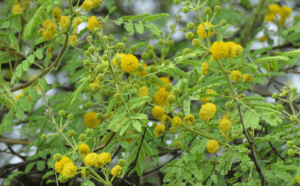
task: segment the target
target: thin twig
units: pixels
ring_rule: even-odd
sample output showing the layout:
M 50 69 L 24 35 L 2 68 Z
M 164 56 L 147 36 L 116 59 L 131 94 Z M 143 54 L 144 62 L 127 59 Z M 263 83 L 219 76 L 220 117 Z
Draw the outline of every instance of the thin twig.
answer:
M 279 158 L 285 162 L 285 160 L 279 153 L 270 141 L 269 140 L 269 144 L 275 153 Z M 267 130 L 267 126 L 265 126 L 265 133 L 268 134 Z

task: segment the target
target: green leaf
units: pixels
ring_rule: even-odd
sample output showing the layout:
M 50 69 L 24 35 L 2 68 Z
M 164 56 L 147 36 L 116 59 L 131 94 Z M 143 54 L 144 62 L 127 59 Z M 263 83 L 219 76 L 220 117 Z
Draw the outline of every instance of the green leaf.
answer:
M 37 162 L 33 162 L 29 163 L 25 169 L 25 174 L 28 174 L 33 167 L 36 163 Z
M 144 14 L 138 15 L 130 19 L 130 21 L 133 21 L 144 18 L 151 16 L 151 14 L 148 13 Z
M 125 117 L 127 114 L 127 112 L 122 112 L 122 113 L 118 115 L 114 115 L 113 119 L 110 123 L 109 127 L 110 129 L 114 127 L 114 125 L 115 127 L 117 123 L 120 122 L 121 118 L 122 120 L 124 116 Z
M 11 179 L 12 181 L 14 177 L 23 173 L 22 171 L 17 171 L 19 172 L 15 172 L 11 174 L 7 177 L 6 182 L 3 184 L 6 186 L 12 185 L 10 183 Z
M 197 66 L 202 67 L 202 64 L 196 61 L 185 59 L 181 60 L 179 63 L 187 64 L 193 66 Z
M 131 116 L 132 119 L 146 120 L 148 119 L 148 116 L 146 114 L 132 113 Z
M 91 181 L 86 179 L 86 181 L 85 179 L 81 186 L 95 186 L 95 184 Z
M 278 62 L 276 61 L 270 61 L 271 67 L 272 67 L 274 71 L 278 71 Z
M 144 140 L 141 147 L 149 156 L 152 156 L 153 154 L 153 152 L 145 140 Z
M 16 14 L 18 15 L 13 15 L 2 20 L 0 20 L 0 25 L 5 22 L 6 22 L 15 18 L 17 18 L 23 15 L 24 14 Z
M 142 101 L 138 102 L 130 106 L 129 109 L 130 111 L 141 107 L 145 104 L 145 101 Z
M 225 30 L 230 26 L 232 25 L 230 24 L 226 24 L 226 25 L 220 28 L 219 32 L 221 33 Z
M 135 103 L 133 102 L 138 102 L 146 100 L 150 98 L 149 96 L 145 96 L 143 97 L 136 97 L 128 100 L 127 103 L 128 104 Z
M 121 136 L 124 134 L 129 127 L 131 123 L 132 122 L 128 122 L 121 130 L 119 134 Z
M 34 58 L 35 59 L 34 55 L 30 54 L 32 55 L 30 55 L 27 57 L 27 61 L 31 64 L 35 63 L 34 62 Z
M 265 112 L 264 112 L 260 114 L 263 120 L 264 120 L 269 124 L 274 127 L 278 126 L 277 125 L 277 120 L 276 119 L 272 119 L 269 117 L 269 113 Z
M 54 172 L 52 171 L 50 171 L 45 174 L 44 175 L 42 179 L 45 179 L 49 177 L 50 176 L 54 175 Z
M 44 49 L 41 48 L 37 49 L 35 53 L 36 56 L 40 61 L 43 57 L 43 50 Z
M 142 132 L 142 130 L 141 123 L 137 120 L 133 120 L 132 122 L 133 126 L 138 132 Z
M 257 59 L 254 60 L 253 63 L 259 63 L 266 62 L 270 61 L 279 60 L 283 61 L 288 62 L 290 63 L 291 61 L 288 57 L 284 56 L 272 56 L 270 57 L 265 57 Z
M 258 116 L 255 112 L 251 111 L 247 111 L 244 115 L 243 117 L 245 128 L 248 129 L 250 127 L 259 128 L 259 114 Z
M 76 89 L 71 97 L 68 102 L 69 105 L 72 105 L 75 101 L 79 95 L 83 90 L 89 83 L 90 79 L 88 78 L 83 82 L 85 83 L 83 83 Z
M 170 15 L 166 13 L 162 13 L 160 14 L 154 15 L 144 19 L 141 21 L 142 23 L 147 22 L 148 23 L 157 19 L 168 16 Z
M 52 183 L 56 183 L 56 181 L 54 180 L 47 180 L 46 184 Z
M 161 31 L 158 27 L 153 24 L 146 24 L 145 26 L 151 30 L 151 32 L 157 35 L 160 35 Z
M 43 171 L 45 168 L 45 161 L 38 161 L 37 164 L 37 170 L 39 171 Z
M 184 100 L 183 105 L 183 109 L 186 116 L 188 116 L 190 114 L 190 110 L 191 102 L 188 98 L 188 100 Z
M 143 167 L 143 163 L 141 159 L 139 157 L 136 165 L 136 169 L 139 176 L 142 177 L 143 168 L 141 167 Z
M 114 131 L 116 132 L 123 127 L 123 125 L 129 121 L 131 119 L 128 117 L 126 118 L 119 123 L 117 127 L 116 127 Z
M 191 78 L 190 77 L 188 74 L 181 70 L 177 68 L 170 68 L 170 70 L 182 77 L 186 78 L 187 79 Z
M 129 35 L 133 35 L 134 33 L 134 29 L 133 25 L 131 21 L 129 21 L 129 22 L 124 24 L 125 29 L 129 32 Z
M 142 23 L 140 22 L 137 24 L 135 24 L 135 28 L 138 33 L 143 34 L 144 32 L 144 27 Z

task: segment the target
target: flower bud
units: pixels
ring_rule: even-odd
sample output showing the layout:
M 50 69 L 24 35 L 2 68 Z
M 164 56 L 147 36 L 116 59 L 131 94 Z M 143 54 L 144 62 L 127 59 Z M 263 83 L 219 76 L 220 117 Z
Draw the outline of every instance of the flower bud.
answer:
M 143 52 L 141 56 L 143 60 L 144 59 L 147 59 L 148 57 L 148 53 L 147 52 Z
M 233 103 L 231 102 L 226 102 L 225 107 L 229 110 L 233 107 Z
M 75 136 L 75 132 L 73 130 L 69 130 L 68 133 L 69 138 L 70 137 L 74 137 Z
M 87 129 L 86 131 L 86 135 L 89 136 L 91 136 L 93 133 L 92 129 Z
M 283 110 L 283 105 L 279 104 L 276 106 L 276 110 L 280 112 Z
M 118 161 L 118 165 L 121 167 L 125 167 L 126 163 L 126 160 L 125 159 L 121 159 Z
M 190 1 L 185 1 L 185 5 L 188 6 L 190 5 Z
M 214 11 L 219 12 L 222 10 L 221 6 L 217 5 L 216 7 L 215 5 Z
M 183 112 L 178 112 L 176 115 L 181 118 L 184 116 Z
M 94 47 L 88 47 L 88 51 L 91 53 L 94 53 L 95 50 Z
M 177 132 L 177 128 L 175 127 L 170 127 L 169 131 L 173 134 L 175 134 Z
M 296 156 L 295 155 L 295 151 L 293 149 L 289 149 L 287 154 L 292 157 Z
M 139 88 L 139 84 L 135 83 L 132 85 L 133 88 L 138 89 Z
M 103 62 L 104 61 L 108 61 L 109 60 L 109 56 L 106 54 L 105 53 L 102 57 Z
M 142 64 L 139 64 L 137 70 L 139 72 L 143 71 L 144 68 Z
M 186 7 L 185 6 L 182 10 L 183 13 L 188 13 L 189 11 L 190 10 Z
M 193 39 L 192 44 L 194 47 L 200 47 L 201 45 L 201 43 L 199 39 Z
M 86 134 L 80 134 L 79 137 L 80 142 L 81 141 L 85 141 L 86 139 Z
M 91 61 L 89 60 L 85 60 L 84 63 L 85 68 L 90 69 L 92 65 Z
M 89 108 L 87 104 L 83 104 L 85 105 L 82 105 L 82 109 L 84 110 L 88 110 Z
M 215 31 L 215 27 L 213 26 L 208 26 L 208 31 L 210 32 L 214 32 Z
M 125 48 L 125 44 L 123 43 L 118 43 L 117 45 L 116 43 L 116 48 L 119 50 L 124 50 Z
M 97 93 L 95 92 L 99 92 L 101 88 L 99 84 L 94 84 L 92 87 L 92 92 Z
M 174 95 L 169 95 L 167 99 L 167 100 L 169 104 L 173 104 L 174 103 L 176 98 L 175 97 Z
M 114 97 L 116 100 L 117 101 L 121 101 L 122 95 L 120 93 L 116 93 L 114 96 Z
M 68 178 L 62 175 L 61 174 L 58 180 L 60 181 L 58 182 L 65 183 L 68 181 Z
M 72 114 L 68 114 L 67 118 L 69 119 L 67 120 L 71 120 L 74 119 L 74 115 Z
M 173 89 L 173 93 L 175 96 L 179 96 L 181 92 L 182 91 L 178 88 L 174 88 L 176 89 Z
M 153 50 L 149 50 L 148 53 L 148 58 L 151 59 L 152 59 L 154 55 L 154 51 Z
M 276 115 L 275 114 L 274 112 L 270 112 L 269 115 L 270 119 L 274 119 Z
M 60 116 L 64 117 L 66 113 L 64 110 L 60 110 L 59 112 L 59 116 Z
M 206 7 L 204 10 L 205 14 L 211 14 L 212 13 L 212 9 L 210 7 Z
M 222 26 L 224 26 L 228 23 L 227 22 L 226 20 L 222 20 L 221 23 Z
M 191 54 L 191 50 L 188 48 L 187 48 L 183 50 L 183 53 L 184 55 Z
M 290 119 L 292 122 L 296 122 L 297 121 L 297 117 L 295 116 L 291 116 Z
M 46 140 L 47 139 L 47 135 L 46 134 L 42 134 L 41 137 L 42 140 Z
M 179 3 L 180 5 L 180 0 L 174 0 L 174 4 L 178 5 Z
M 94 106 L 95 105 L 91 102 L 88 102 L 87 105 L 88 108 L 93 108 Z
M 59 162 L 62 158 L 62 155 L 58 153 L 56 153 L 53 157 L 53 158 L 55 162 Z
M 166 60 L 165 62 L 164 60 L 164 65 L 167 66 L 169 66 L 170 62 L 170 60 Z
M 297 87 L 292 87 L 291 90 L 292 92 L 296 92 L 297 91 Z
M 131 48 L 131 50 L 133 53 L 137 51 L 137 46 L 135 45 L 134 44 Z
M 167 44 L 169 47 L 173 47 L 175 43 L 174 42 L 173 40 L 169 40 L 167 43 Z
M 126 43 L 128 41 L 127 37 L 123 37 L 122 40 L 123 43 Z
M 160 45 L 163 45 L 164 44 L 164 40 L 160 38 L 158 41 L 159 46 Z
M 105 75 L 103 74 L 99 74 L 97 77 L 97 78 L 99 81 L 103 81 L 105 79 Z
M 184 32 L 186 32 L 187 31 L 185 27 L 183 27 L 182 30 Z
M 149 82 L 149 83 L 154 84 L 157 82 L 158 78 L 156 75 L 152 75 L 151 77 L 150 75 Z
M 294 148 L 293 145 L 294 147 L 294 142 L 292 141 L 288 141 L 287 143 L 287 147 L 290 148 Z
M 97 113 L 96 115 L 96 119 L 100 121 L 102 121 L 104 119 L 104 115 L 101 113 Z
M 183 148 L 183 144 L 179 141 L 174 143 L 174 148 L 177 150 L 181 150 Z
M 185 35 L 188 40 L 192 40 L 194 38 L 194 34 L 191 32 L 187 32 L 189 33 L 185 33 L 187 34 Z
M 147 45 L 146 50 L 148 51 L 152 50 L 153 52 L 154 48 L 153 45 Z
M 277 93 L 273 93 L 272 96 L 273 99 L 278 99 L 278 94 Z
M 152 73 L 157 72 L 157 70 L 156 66 L 152 65 L 151 64 L 149 72 Z

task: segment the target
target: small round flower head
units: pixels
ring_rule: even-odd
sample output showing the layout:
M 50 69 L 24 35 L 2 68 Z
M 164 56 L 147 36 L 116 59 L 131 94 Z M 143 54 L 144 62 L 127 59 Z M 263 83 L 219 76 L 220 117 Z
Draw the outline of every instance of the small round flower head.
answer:
M 85 60 L 84 63 L 85 68 L 90 69 L 92 64 L 90 60 Z
M 75 136 L 75 132 L 73 130 L 69 130 L 68 133 L 69 138 L 70 137 L 74 137 Z
M 214 118 L 215 114 L 216 114 L 217 108 L 213 103 L 207 103 L 203 105 L 202 104 L 200 111 L 199 110 L 199 115 L 200 119 L 204 120 L 205 121 L 209 121 Z
M 139 96 L 144 97 L 144 96 L 148 96 L 149 94 L 149 89 L 145 86 L 143 86 L 139 88 L 138 92 Z
M 291 115 L 290 120 L 293 122 L 297 121 L 297 117 L 296 116 L 292 116 Z
M 58 153 L 56 153 L 53 157 L 54 161 L 57 162 L 61 161 L 62 157 L 62 155 Z
M 161 123 L 166 124 L 170 121 L 171 121 L 171 117 L 165 114 L 161 119 L 160 118 Z
M 191 23 L 188 23 L 187 27 L 189 30 L 193 30 L 195 28 L 195 24 L 193 22 L 189 22 Z
M 58 7 L 55 7 L 52 11 L 52 15 L 57 23 L 58 21 L 59 23 L 59 21 L 61 17 L 61 15 L 62 9 Z
M 83 9 L 87 11 L 87 12 L 90 11 L 90 10 L 93 6 L 93 1 L 91 0 L 86 0 L 82 3 L 81 8 L 82 9 Z
M 164 44 L 164 40 L 160 38 L 158 41 L 159 46 L 160 45 L 163 45 Z
M 170 127 L 169 130 L 171 134 L 173 134 L 177 133 L 177 128 L 175 127 Z
M 148 59 L 148 53 L 147 52 L 143 52 L 141 56 L 143 60 L 144 59 Z
M 152 115 L 158 120 L 160 120 L 164 115 L 164 109 L 162 107 L 158 106 L 154 106 L 152 110 Z
M 68 16 L 61 16 L 59 24 L 62 28 L 66 28 L 69 27 L 70 23 L 70 20 Z
M 184 116 L 183 112 L 178 112 L 176 115 L 181 118 Z
M 185 1 L 185 6 L 190 6 L 190 1 Z
M 177 150 L 181 150 L 183 148 L 183 144 L 179 141 L 174 143 L 174 148 Z
M 205 39 L 207 37 L 202 23 L 200 23 L 197 30 L 197 33 L 201 39 Z M 208 22 L 204 22 L 204 25 L 206 29 L 210 26 L 214 26 L 212 24 Z M 208 32 L 208 36 L 211 37 L 214 33 L 215 32 Z
M 219 147 L 219 143 L 215 140 L 209 140 L 206 145 L 207 151 L 212 154 L 216 153 L 217 152 L 218 152 Z
M 125 43 L 129 40 L 128 39 L 127 37 L 123 37 L 122 40 L 123 43 Z
M 280 112 L 283 110 L 283 105 L 279 104 L 276 106 L 276 110 Z
M 92 129 L 87 129 L 86 131 L 86 135 L 89 136 L 91 136 L 93 133 Z
M 153 45 L 147 45 L 146 50 L 148 51 L 152 50 L 153 52 L 154 48 Z
M 97 77 L 97 78 L 99 81 L 103 81 L 105 79 L 105 75 L 103 74 L 99 74 Z
M 87 27 L 93 34 L 95 29 L 100 29 L 100 25 L 95 16 L 90 17 L 88 20 Z
M 194 34 L 191 32 L 186 33 L 185 35 L 188 40 L 192 40 L 194 38 Z
M 130 48 L 133 53 L 137 51 L 137 46 L 136 45 L 132 45 L 134 46 L 130 46 L 132 47 Z
M 88 108 L 93 108 L 94 106 L 95 105 L 91 102 L 88 102 L 87 105 Z
M 185 48 L 183 51 L 183 53 L 184 55 L 191 54 L 191 50 L 189 48 Z
M 121 101 L 122 95 L 120 93 L 116 93 L 114 96 L 114 97 L 117 101 Z
M 203 104 L 210 100 L 212 98 L 210 97 L 201 97 L 200 99 Z M 210 94 L 216 94 L 216 93 L 213 89 L 209 89 L 205 91 L 207 92 L 205 93 Z
M 118 161 L 118 165 L 121 167 L 125 167 L 126 163 L 126 160 L 125 159 L 121 159 Z
M 180 127 L 182 124 L 182 119 L 180 117 L 176 116 L 172 119 L 172 126 L 175 127 Z
M 64 110 L 60 110 L 59 112 L 59 116 L 63 116 L 62 117 L 66 115 L 66 112 Z
M 139 88 L 139 84 L 138 83 L 134 83 L 132 86 L 132 88 L 137 89 Z
M 207 14 L 211 14 L 212 13 L 212 9 L 209 7 L 207 7 L 204 9 L 204 13 Z
M 230 120 L 224 119 L 219 119 L 219 127 L 218 127 L 221 131 L 226 132 L 228 132 L 232 125 L 232 122 Z
M 273 99 L 278 99 L 278 94 L 277 93 L 273 93 L 272 96 Z
M 76 35 L 72 35 L 69 39 L 69 43 L 73 46 L 76 46 L 78 43 L 78 37 Z
M 149 83 L 154 84 L 157 82 L 158 78 L 156 75 L 152 75 L 151 77 L 150 75 L 149 82 Z
M 123 56 L 121 60 L 121 66 L 122 70 L 128 73 L 135 72 L 137 69 L 139 64 L 138 60 L 135 56 L 131 54 L 126 54 L 128 55 Z
M 110 163 L 111 161 L 111 157 L 110 153 L 104 152 L 100 154 L 99 157 L 99 163 L 103 165 L 106 164 Z
M 213 26 L 208 26 L 208 28 L 207 28 L 209 32 L 214 32 L 215 31 L 215 27 Z
M 188 13 L 189 12 L 189 8 L 185 7 L 182 9 L 183 14 L 184 13 Z
M 184 124 L 189 125 L 193 125 L 195 120 L 195 117 L 191 114 L 189 115 L 184 117 L 183 122 Z
M 165 126 L 161 124 L 160 124 L 156 126 L 154 130 L 154 134 L 156 137 L 160 137 L 163 136 L 163 132 L 165 131 Z
M 96 119 L 97 113 L 95 112 L 90 112 L 86 114 L 85 113 L 83 120 L 84 125 L 89 128 L 93 128 L 100 124 L 100 120 Z M 100 117 L 99 115 L 98 117 Z
M 100 85 L 95 83 L 92 87 L 92 92 L 94 93 L 99 92 L 101 88 Z
M 234 70 L 230 72 L 232 73 L 229 75 L 230 79 L 234 80 L 236 82 L 240 81 L 242 76 L 242 73 L 238 70 Z
M 142 64 L 139 64 L 137 70 L 139 72 L 143 71 L 143 69 L 144 69 Z
M 215 5 L 214 11 L 219 12 L 222 10 L 221 6 L 217 5 L 216 7 Z
M 173 94 L 171 93 L 173 92 L 168 92 L 163 88 L 161 88 L 155 92 L 154 98 L 153 102 L 156 104 L 162 105 L 163 106 L 168 104 L 167 99 L 168 96 Z
M 217 59 L 221 59 L 227 57 L 229 52 L 229 51 L 228 47 L 226 43 L 221 41 L 222 42 L 219 42 L 215 41 L 211 47 L 210 51 L 213 57 Z
M 81 141 L 85 141 L 86 139 L 86 134 L 80 134 L 79 137 L 80 142 Z
M 172 84 L 166 84 L 164 87 L 167 92 L 171 92 L 173 88 Z
M 179 96 L 181 92 L 182 91 L 178 88 L 174 88 L 173 91 L 173 93 L 175 96 Z
M 82 178 L 86 178 L 90 177 L 90 172 L 85 169 L 84 168 L 81 172 L 81 176 Z
M 287 147 L 290 148 L 294 148 L 294 142 L 292 141 L 288 141 L 287 143 Z
M 208 73 L 208 70 L 210 65 L 206 62 L 205 61 L 202 65 L 202 71 L 201 75 L 204 75 Z
M 111 173 L 112 175 L 117 177 L 118 178 L 121 176 L 122 172 L 122 167 L 121 167 L 118 165 L 116 165 L 113 169 L 112 167 Z
M 292 87 L 291 90 L 292 92 L 296 92 L 297 91 L 297 87 Z
M 169 47 L 173 47 L 175 44 L 173 40 L 169 40 L 167 43 L 167 44 Z
M 193 39 L 192 44 L 194 47 L 200 47 L 201 45 L 201 43 L 199 39 Z
M 294 157 L 295 155 L 295 151 L 293 149 L 289 149 L 287 154 L 291 157 Z
M 121 43 L 117 43 L 116 46 L 117 49 L 120 50 L 124 50 L 125 49 L 125 45 L 122 41 Z
M 174 95 L 169 95 L 167 99 L 168 103 L 171 104 L 175 103 L 175 99 L 176 99 Z
M 244 74 L 243 77 L 243 82 L 252 82 L 254 79 L 254 77 L 250 74 Z
M 46 140 L 47 139 L 47 135 L 46 134 L 42 134 L 41 137 L 42 140 Z
M 270 112 L 269 115 L 270 119 L 274 119 L 276 115 L 275 114 L 274 112 Z
M 226 109 L 230 110 L 233 106 L 233 103 L 231 102 L 226 102 L 225 105 Z
M 227 25 L 227 21 L 226 20 L 222 20 L 220 24 L 223 26 Z
M 157 72 L 158 68 L 157 70 L 156 66 L 152 65 L 151 64 L 149 72 L 152 73 Z
M 102 57 L 103 62 L 104 61 L 108 61 L 109 60 L 109 56 L 106 54 L 105 53 Z
M 60 175 L 58 179 L 60 183 L 66 183 L 68 181 L 68 177 L 66 177 L 62 175 Z
M 153 50 L 149 50 L 148 53 L 148 58 L 151 59 L 152 59 L 154 55 L 154 51 Z
M 84 156 L 85 156 L 90 153 L 90 149 L 88 145 L 84 144 L 80 144 L 79 148 L 78 149 L 80 154 Z
M 45 20 L 42 25 L 43 27 L 42 36 L 45 40 L 49 40 L 50 39 L 55 35 L 57 31 L 57 27 L 55 23 L 49 19 L 47 20 Z
M 73 120 L 74 119 L 74 115 L 72 114 L 68 114 L 67 118 L 69 119 L 67 120 Z

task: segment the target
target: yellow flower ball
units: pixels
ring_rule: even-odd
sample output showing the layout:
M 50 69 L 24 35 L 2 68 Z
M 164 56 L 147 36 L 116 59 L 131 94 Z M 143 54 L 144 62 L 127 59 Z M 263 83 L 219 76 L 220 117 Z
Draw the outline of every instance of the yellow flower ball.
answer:
M 55 34 L 57 32 L 57 28 L 56 24 L 52 21 L 48 19 L 49 20 L 44 21 L 43 24 L 43 28 L 44 28 L 42 33 L 42 37 L 47 40 L 51 39 Z
M 236 82 L 240 81 L 242 77 L 242 73 L 238 70 L 234 70 L 230 72 L 232 73 L 229 75 L 230 79 L 234 80 Z
M 69 27 L 70 23 L 70 20 L 68 16 L 61 16 L 59 24 L 62 28 L 66 28 Z
M 94 112 L 90 112 L 86 114 L 85 113 L 83 120 L 84 125 L 89 128 L 93 128 L 101 123 L 100 122 L 100 121 L 96 119 L 96 114 L 98 113 Z
M 254 79 L 254 77 L 250 74 L 244 74 L 243 77 L 243 82 L 252 82 Z
M 212 97 L 204 97 L 200 98 L 200 99 L 203 104 L 210 100 Z M 209 89 L 205 91 L 207 92 L 205 93 L 210 94 L 216 94 L 216 93 L 213 89 Z
M 279 5 L 277 4 L 272 4 L 268 6 L 269 12 L 273 13 L 274 14 L 280 14 L 281 13 L 281 9 Z
M 172 92 L 169 92 L 169 93 L 164 89 L 166 88 L 159 88 L 161 89 L 157 90 L 154 96 L 154 101 L 153 99 L 154 103 L 155 103 L 163 106 L 168 104 L 168 103 L 167 99 L 169 95 L 172 95 Z
M 74 162 L 70 162 L 65 164 L 61 173 L 61 174 L 67 178 L 72 177 L 76 174 L 77 170 L 77 167 L 72 163 Z
M 205 31 L 203 30 L 204 28 L 202 23 L 200 23 L 198 27 L 197 32 L 200 38 L 205 39 L 206 37 Z M 206 30 L 208 26 L 213 26 L 212 24 L 208 22 L 204 22 L 204 23 Z M 212 32 L 208 31 L 209 38 L 210 37 L 215 33 L 213 32 Z
M 81 144 L 79 147 L 79 153 L 83 155 L 84 156 L 85 156 L 90 153 L 90 149 L 88 145 L 84 144 Z
M 125 54 L 121 53 L 117 53 L 119 54 L 116 54 L 114 58 L 112 60 L 113 65 L 116 66 L 117 64 L 117 62 L 115 61 L 117 57 L 121 57 L 121 60 L 123 56 L 124 58 Z
M 12 10 L 13 14 L 13 15 L 22 14 L 23 13 L 23 9 L 20 4 L 15 4 L 17 5 L 14 5 Z
M 172 84 L 169 78 L 167 77 L 160 77 L 159 80 L 160 78 L 165 85 L 167 84 Z M 159 85 L 157 84 L 155 85 L 161 88 L 165 87 L 164 86 L 164 85 Z
M 128 73 L 135 72 L 137 69 L 139 64 L 138 60 L 135 56 L 131 54 L 126 54 L 128 55 L 123 56 L 121 60 L 121 66 L 122 70 Z
M 82 19 L 79 17 L 77 17 L 74 21 L 74 27 L 77 27 L 81 22 L 82 24 Z
M 226 132 L 228 132 L 232 125 L 232 122 L 230 120 L 224 119 L 219 119 L 219 127 L 218 127 L 221 131 Z
M 70 44 L 73 46 L 77 45 L 78 42 L 77 37 L 76 35 L 72 35 L 69 39 Z
M 206 62 L 205 61 L 202 65 L 202 71 L 201 75 L 204 75 L 208 73 L 208 70 L 210 65 Z
M 87 24 L 87 28 L 93 33 L 94 33 L 94 29 L 96 28 L 100 29 L 100 25 L 98 21 L 97 21 L 95 16 L 93 16 L 89 18 Z
M 227 57 L 228 55 L 229 50 L 227 44 L 224 42 L 223 41 L 219 42 L 215 41 L 211 47 L 210 51 L 213 57 L 217 59 L 221 59 Z
M 215 140 L 209 140 L 206 145 L 207 151 L 212 154 L 216 153 L 217 152 L 218 152 L 219 147 L 219 143 Z
M 95 84 L 99 84 L 99 80 L 95 80 L 94 82 L 89 84 L 89 87 L 92 88 Z
M 264 20 L 267 21 L 273 21 L 276 16 L 276 14 L 269 12 L 268 11 L 264 17 Z
M 144 97 L 144 96 L 148 96 L 149 94 L 149 89 L 145 86 L 143 86 L 139 88 L 139 96 Z
M 57 23 L 58 22 L 60 21 L 62 9 L 58 8 L 60 7 L 55 7 L 52 11 L 52 15 Z
M 111 171 L 111 173 L 112 175 L 117 177 L 118 178 L 121 176 L 122 172 L 122 168 L 118 165 L 116 165 Z
M 214 118 L 215 114 L 216 114 L 217 108 L 213 103 L 207 103 L 204 105 L 202 105 L 200 110 L 199 115 L 200 119 L 201 119 L 205 121 L 209 121 Z
M 164 115 L 164 109 L 162 107 L 158 106 L 154 106 L 152 110 L 152 115 L 158 120 L 160 120 Z
M 287 6 L 282 6 L 281 9 L 280 13 L 281 17 L 286 18 L 287 18 L 291 16 L 292 8 L 291 8 Z
M 99 157 L 98 154 L 94 153 L 90 153 L 88 154 L 87 154 L 84 160 L 84 162 L 86 165 L 93 166 L 97 166 L 98 164 Z
M 103 165 L 106 164 L 110 163 L 112 159 L 111 158 L 111 154 L 109 153 L 104 152 L 100 154 L 99 157 L 99 163 Z
M 141 64 L 143 65 L 143 70 L 139 72 L 138 73 L 139 76 L 143 77 L 147 75 L 147 71 L 146 73 L 145 68 L 146 68 L 149 66 L 145 63 Z
M 93 4 L 94 6 L 93 1 L 89 0 L 85 0 L 81 6 L 81 9 L 83 9 L 87 11 L 87 12 L 90 11 L 90 10 L 93 6 Z
M 173 118 L 172 121 L 172 126 L 176 127 L 180 127 L 182 124 L 182 119 L 179 117 L 177 116 Z
M 154 134 L 156 137 L 160 137 L 163 136 L 163 132 L 165 131 L 165 126 L 161 124 L 160 124 L 156 126 L 154 130 Z
M 167 116 L 169 115 L 165 115 L 161 118 L 161 122 L 164 124 L 165 124 L 171 120 L 171 117 Z
M 187 125 L 193 125 L 195 120 L 195 117 L 191 114 L 188 115 L 190 116 L 185 116 L 183 120 L 183 123 Z

